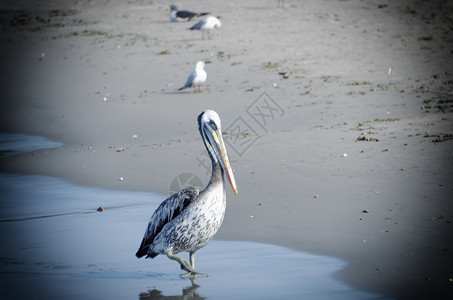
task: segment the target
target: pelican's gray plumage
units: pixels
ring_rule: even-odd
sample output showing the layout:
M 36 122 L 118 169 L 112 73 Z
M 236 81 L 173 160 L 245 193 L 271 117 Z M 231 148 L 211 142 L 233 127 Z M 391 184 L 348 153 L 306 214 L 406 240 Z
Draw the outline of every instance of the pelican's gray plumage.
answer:
M 182 276 L 190 276 L 203 275 L 195 270 L 194 260 L 196 251 L 206 245 L 214 236 L 223 222 L 226 204 L 226 192 L 224 186 L 224 175 L 226 174 L 235 193 L 237 194 L 237 189 L 222 136 L 220 118 L 216 112 L 209 110 L 205 110 L 198 117 L 199 130 L 212 162 L 212 173 L 210 181 L 203 191 L 196 187 L 188 187 L 175 194 L 163 201 L 153 214 L 146 229 L 142 242 L 136 254 L 138 258 L 142 257 L 153 258 L 160 254 L 165 254 L 170 259 L 177 261 L 183 269 L 190 272 Z M 181 252 L 190 252 L 190 263 L 175 254 Z

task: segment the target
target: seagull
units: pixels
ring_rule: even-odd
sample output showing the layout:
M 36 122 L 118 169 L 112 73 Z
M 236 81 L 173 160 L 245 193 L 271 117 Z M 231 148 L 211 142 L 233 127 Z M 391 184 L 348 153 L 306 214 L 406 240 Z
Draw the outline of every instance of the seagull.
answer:
M 204 83 L 205 82 L 207 78 L 207 74 L 205 70 L 204 69 L 205 63 L 202 61 L 198 61 L 195 66 L 195 67 L 194 71 L 190 74 L 184 86 L 178 89 L 178 90 L 182 90 L 193 86 L 194 88 L 194 92 L 197 92 L 195 89 L 195 86 L 198 85 L 198 92 L 199 92 L 201 92 L 200 85 Z
M 219 19 L 213 16 L 207 16 L 202 19 L 197 23 L 190 28 L 188 29 L 193 30 L 198 30 L 202 31 L 202 37 L 204 40 L 204 32 L 207 31 L 208 33 L 208 37 L 209 39 L 209 34 L 212 30 L 217 29 L 221 27 L 221 23 Z
M 198 187 L 192 186 L 185 188 L 163 201 L 151 216 L 136 256 L 140 258 L 146 255 L 146 258 L 153 258 L 161 254 L 179 263 L 181 268 L 189 273 L 180 276 L 192 278 L 199 276 L 208 276 L 195 270 L 195 252 L 206 245 L 214 236 L 223 222 L 226 204 L 226 191 L 224 185 L 224 176 L 227 177 L 235 194 L 237 194 L 237 188 L 222 136 L 220 119 L 217 113 L 211 110 L 205 110 L 198 117 L 198 127 L 204 144 L 212 162 L 212 171 L 211 178 L 207 186 L 202 190 Z M 189 252 L 190 263 L 176 254 L 180 252 Z
M 170 20 L 174 22 L 177 21 L 189 21 L 193 18 L 207 15 L 208 13 L 195 13 L 190 11 L 182 10 L 178 10 L 177 6 L 175 5 L 171 5 L 170 8 L 170 12 L 169 16 Z

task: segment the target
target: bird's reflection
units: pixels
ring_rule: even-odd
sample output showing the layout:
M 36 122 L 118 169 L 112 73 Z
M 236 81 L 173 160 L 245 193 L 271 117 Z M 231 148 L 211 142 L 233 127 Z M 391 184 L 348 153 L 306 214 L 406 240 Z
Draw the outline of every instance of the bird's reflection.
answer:
M 162 294 L 162 291 L 156 289 L 148 290 L 147 292 L 143 292 L 139 294 L 139 299 L 142 300 L 150 300 L 148 299 L 157 300 L 164 299 L 168 300 L 170 299 L 174 300 L 183 299 L 189 299 L 202 300 L 206 299 L 206 298 L 198 294 L 198 289 L 200 286 L 196 284 L 196 278 L 187 278 L 191 280 L 191 285 L 182 289 L 182 294 L 180 295 L 170 295 L 166 296 Z

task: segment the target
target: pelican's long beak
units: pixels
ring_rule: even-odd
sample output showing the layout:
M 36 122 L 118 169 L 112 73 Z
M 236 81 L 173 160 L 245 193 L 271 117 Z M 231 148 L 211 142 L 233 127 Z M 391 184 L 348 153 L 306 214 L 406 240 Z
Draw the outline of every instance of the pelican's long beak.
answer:
M 214 140 L 218 149 L 218 151 L 221 157 L 221 163 L 228 176 L 228 179 L 235 194 L 239 193 L 238 192 L 236 184 L 231 166 L 228 157 L 226 148 L 223 139 L 222 135 L 219 129 L 214 129 L 209 126 L 208 126 Z

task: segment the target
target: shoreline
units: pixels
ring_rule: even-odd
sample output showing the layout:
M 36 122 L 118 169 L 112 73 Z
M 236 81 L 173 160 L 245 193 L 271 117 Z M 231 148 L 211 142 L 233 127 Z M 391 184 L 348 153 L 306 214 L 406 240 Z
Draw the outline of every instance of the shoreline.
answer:
M 451 183 L 453 176 L 452 142 L 453 106 L 451 101 L 453 54 L 448 51 L 453 43 L 448 33 L 448 5 L 440 1 L 431 5 L 394 3 L 377 7 L 373 4 L 354 1 L 287 3 L 288 7 L 281 10 L 257 0 L 246 6 L 237 1 L 213 5 L 207 9 L 222 17 L 223 27 L 214 33 L 213 39 L 203 41 L 200 34 L 185 30 L 189 23 L 169 23 L 163 0 L 152 4 L 112 1 L 107 5 L 80 3 L 62 8 L 51 1 L 34 10 L 27 9 L 27 1 L 17 2 L 15 7 L 4 7 L 2 41 L 6 46 L 0 63 L 10 77 L 6 78 L 0 96 L 5 99 L 0 124 L 5 131 L 43 136 L 63 143 L 62 147 L 0 159 L 1 172 L 47 175 L 66 179 L 79 185 L 121 190 L 150 191 L 168 195 L 172 179 L 184 173 L 193 173 L 205 184 L 209 175 L 203 165 L 205 153 L 195 119 L 203 109 L 213 109 L 219 113 L 239 191 L 237 196 L 227 189 L 227 210 L 224 222 L 216 238 L 256 241 L 344 259 L 349 265 L 337 275 L 348 285 L 396 298 L 420 297 L 440 293 L 453 294 L 451 263 L 453 259 Z M 202 93 L 174 93 L 175 87 L 183 83 L 197 60 L 211 61 L 206 66 L 208 79 Z M 254 108 L 270 104 L 279 113 L 263 122 L 253 117 Z M 201 1 L 192 1 L 193 8 L 203 10 Z M 279 75 L 283 71 L 291 71 L 288 80 Z M 233 129 L 243 130 L 239 136 Z
M 367 247 L 370 240 L 356 240 L 365 237 L 377 234 L 368 228 L 358 231 L 351 230 L 350 223 L 344 231 L 333 229 L 337 224 L 331 223 L 324 228 L 311 232 L 312 228 L 304 229 L 299 232 L 296 226 L 301 226 L 300 220 L 291 218 L 283 222 L 278 218 L 278 225 L 272 224 L 262 217 L 275 215 L 279 210 L 273 211 L 276 207 L 270 207 L 271 211 L 262 212 L 252 206 L 263 208 L 263 202 L 247 203 L 247 211 L 241 213 L 241 199 L 237 199 L 232 193 L 228 193 L 227 211 L 224 223 L 215 238 L 219 240 L 248 241 L 259 242 L 313 254 L 334 257 L 346 262 L 346 267 L 335 273 L 335 278 L 348 285 L 357 289 L 394 297 L 403 291 L 404 295 L 429 294 L 434 289 L 446 294 L 451 290 L 447 281 L 442 284 L 440 269 L 436 268 L 436 272 L 426 272 L 425 268 L 413 269 L 412 263 L 398 266 L 395 273 L 389 275 L 386 271 L 393 267 L 386 264 L 387 254 L 384 249 L 395 246 L 388 243 L 383 243 L 386 239 L 383 230 L 379 230 L 382 236 L 373 241 L 373 247 L 377 246 L 384 251 L 372 250 L 373 259 L 369 261 L 357 257 L 363 255 L 361 247 Z M 106 189 L 135 191 L 156 193 L 146 181 L 133 184 L 129 184 L 128 179 L 124 181 L 115 180 L 111 177 L 107 180 L 100 180 L 95 173 L 87 179 L 84 165 L 80 168 L 80 172 L 68 172 L 68 166 L 64 168 L 47 169 L 43 166 L 56 158 L 51 156 L 57 152 L 65 152 L 65 146 L 21 154 L 5 159 L 8 163 L 2 165 L 2 171 L 19 174 L 42 175 L 62 178 L 78 185 Z M 400 279 L 401 274 L 400 267 L 407 268 L 412 273 L 413 277 L 405 283 L 406 287 L 397 286 L 395 290 L 389 293 L 387 283 L 394 283 Z M 398 251 L 401 257 L 409 258 L 416 253 L 427 251 L 422 243 L 405 249 L 400 244 Z M 372 208 L 370 214 L 359 211 L 349 212 L 351 218 L 357 218 L 353 222 L 357 225 L 376 212 L 376 208 Z M 410 222 L 404 226 L 422 226 L 428 222 L 435 223 L 436 217 L 431 220 L 427 219 L 420 222 Z M 332 202 L 311 204 L 324 212 L 328 212 L 327 207 Z M 336 249 L 331 249 L 331 242 L 320 242 L 319 237 L 335 240 Z M 435 276 L 437 282 L 433 284 L 430 277 L 423 277 L 427 285 L 421 286 L 420 279 L 424 276 Z M 416 281 L 419 289 L 409 294 L 405 289 L 412 289 Z M 380 191 L 369 191 L 364 193 L 377 195 L 375 200 L 379 197 Z M 252 235 L 237 228 L 242 226 L 252 231 Z M 168 195 L 163 188 L 161 193 L 163 201 Z M 444 257 L 440 256 L 438 261 L 439 265 L 443 264 Z M 381 283 L 375 281 L 382 278 L 384 273 L 386 277 Z M 387 214 L 386 221 L 392 209 L 386 214 L 379 212 L 380 216 Z M 340 242 L 335 239 L 343 239 L 343 234 L 347 241 Z M 86 154 L 91 155 L 92 149 L 87 149 Z M 294 241 L 294 235 L 302 237 Z M 347 244 L 353 240 L 352 248 Z M 315 220 L 310 220 L 306 225 L 312 222 L 316 224 Z M 400 232 L 393 238 L 400 238 Z M 111 158 L 107 158 L 104 162 L 110 162 Z M 400 193 L 404 193 L 406 189 L 402 188 Z M 262 218 L 256 223 L 258 215 Z M 438 243 L 437 237 L 432 241 Z M 444 252 L 448 258 L 447 248 Z M 314 198 L 313 202 L 317 202 L 318 198 Z M 431 257 L 430 264 L 435 261 Z M 66 152 L 62 157 L 68 157 Z M 127 188 L 123 186 L 128 181 Z M 396 208 L 399 203 L 394 203 Z M 443 219 L 442 215 L 439 220 Z

